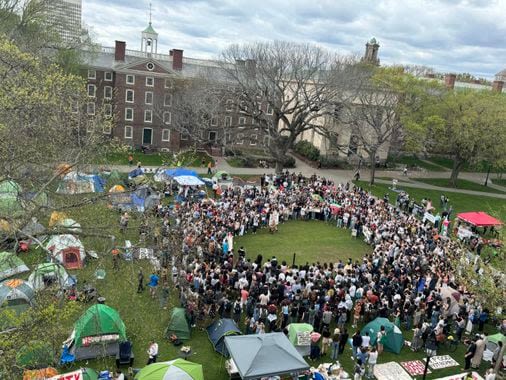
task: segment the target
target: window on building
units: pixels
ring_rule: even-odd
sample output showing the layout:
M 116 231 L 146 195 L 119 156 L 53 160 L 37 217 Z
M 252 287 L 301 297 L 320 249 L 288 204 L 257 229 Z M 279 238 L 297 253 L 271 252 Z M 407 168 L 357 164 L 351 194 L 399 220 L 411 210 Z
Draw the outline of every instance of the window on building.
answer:
M 215 142 L 217 139 L 217 132 L 215 131 L 209 131 L 208 136 L 208 141 L 213 142 Z
M 77 101 L 72 101 L 71 104 L 71 112 L 74 114 L 78 114 L 79 112 L 79 102 Z
M 181 135 L 180 139 L 183 141 L 189 140 L 189 136 L 188 133 L 183 133 L 185 132 L 181 133 Z
M 233 141 L 232 140 L 231 132 L 225 132 L 225 141 L 228 145 L 229 144 Z
M 163 129 L 162 132 L 162 136 L 161 140 L 166 142 L 170 141 L 170 130 L 168 129 Z
M 134 90 L 128 89 L 127 88 L 125 95 L 125 102 L 129 103 L 133 103 L 134 101 Z
M 103 133 L 106 134 L 111 134 L 112 129 L 110 124 L 108 123 L 106 123 L 103 127 Z
M 96 79 L 96 70 L 88 70 L 88 79 Z
M 246 101 L 241 101 L 239 107 L 239 112 L 244 113 L 248 112 L 247 111 L 247 106 Z
M 129 121 L 133 121 L 134 117 L 134 115 L 133 108 L 125 108 L 125 120 Z
M 273 115 L 273 109 L 271 105 L 269 103 L 267 106 L 267 112 L 266 110 L 267 115 Z
M 112 81 L 113 79 L 113 73 L 111 72 L 105 72 L 104 75 L 104 80 L 107 81 Z
M 125 126 L 124 134 L 124 138 L 127 139 L 132 139 L 133 137 L 133 130 L 132 126 Z
M 225 116 L 225 127 L 230 127 L 232 124 L 232 117 L 230 116 Z
M 164 99 L 164 106 L 171 106 L 172 104 L 172 94 L 165 94 Z
M 145 92 L 145 104 L 153 104 L 153 92 L 152 92 L 148 91 L 150 92 Z
M 149 87 L 153 87 L 154 85 L 154 78 L 152 77 L 146 77 L 146 86 Z
M 87 88 L 87 92 L 89 97 L 95 97 L 96 95 L 96 86 L 92 84 L 88 84 Z
M 238 133 L 236 137 L 236 144 L 241 145 L 244 143 L 244 134 L 242 133 Z
M 246 123 L 246 118 L 244 117 L 239 117 L 238 122 L 238 123 L 241 128 L 245 128 L 244 127 Z
M 164 124 L 168 124 L 167 125 L 171 124 L 171 112 L 166 111 L 166 112 L 163 113 L 163 120 Z
M 104 116 L 107 117 L 112 117 L 112 104 L 104 104 Z
M 216 117 L 212 117 L 211 120 L 211 126 L 217 126 L 218 124 L 218 118 Z
M 146 122 L 151 123 L 152 121 L 152 110 L 145 110 L 144 113 L 144 122 Z
M 133 75 L 126 75 L 126 83 L 131 85 L 135 84 L 135 76 Z
M 88 103 L 87 104 L 87 114 L 90 115 L 95 115 L 95 104 L 96 103 L 90 102 Z
M 104 99 L 108 99 L 108 100 L 112 99 L 112 94 L 113 90 L 111 86 L 105 86 L 104 89 Z
M 226 102 L 226 111 L 229 112 L 233 111 L 233 106 L 234 104 L 232 99 L 227 99 Z
M 257 145 L 258 136 L 256 134 L 252 134 L 254 135 L 251 135 L 250 140 L 250 145 L 253 146 Z

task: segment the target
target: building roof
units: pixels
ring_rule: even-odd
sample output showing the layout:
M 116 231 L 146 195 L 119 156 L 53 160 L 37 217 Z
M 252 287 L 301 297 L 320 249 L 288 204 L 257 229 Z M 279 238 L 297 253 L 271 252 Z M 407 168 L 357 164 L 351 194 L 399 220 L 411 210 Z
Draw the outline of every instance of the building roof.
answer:
M 504 69 L 499 72 L 495 74 L 496 80 L 502 80 L 506 79 L 506 69 Z
M 143 29 L 143 33 L 158 34 L 154 29 L 151 22 L 150 21 L 148 26 L 144 31 Z

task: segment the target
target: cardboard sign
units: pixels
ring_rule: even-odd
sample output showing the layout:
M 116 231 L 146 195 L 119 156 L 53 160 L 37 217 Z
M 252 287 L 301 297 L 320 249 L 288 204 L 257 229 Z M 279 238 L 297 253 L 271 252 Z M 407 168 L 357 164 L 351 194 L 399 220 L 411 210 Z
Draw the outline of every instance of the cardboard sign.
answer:
M 82 370 L 78 370 L 73 372 L 72 372 L 55 376 L 50 378 L 49 380 L 83 380 Z
M 435 223 L 435 216 L 428 212 L 425 212 L 423 218 L 423 220 L 421 221 L 425 222 L 427 220 L 433 224 Z
M 379 380 L 412 380 L 408 373 L 403 369 L 401 365 L 395 362 L 387 362 L 389 363 L 378 364 L 374 366 L 374 376 Z
M 466 376 L 468 372 L 464 373 L 462 373 L 454 375 L 436 379 L 437 380 L 461 380 Z M 477 373 L 473 371 L 472 374 L 472 376 L 473 380 L 483 380 L 483 377 L 482 377 Z
M 105 335 L 94 336 L 84 337 L 82 339 L 82 343 L 85 347 L 93 344 L 114 342 L 118 340 L 119 340 L 119 334 L 107 334 Z
M 297 345 L 300 346 L 310 346 L 311 342 L 311 336 L 310 338 L 311 332 L 307 331 L 308 332 L 298 332 L 297 335 Z
M 429 364 L 429 367 L 434 370 L 439 369 L 457 366 L 460 364 L 448 355 L 442 355 L 440 356 L 435 356 L 431 357 Z
M 420 360 L 413 360 L 415 361 L 410 361 L 402 362 L 400 363 L 405 370 L 412 376 L 423 375 L 425 368 L 425 363 Z M 427 373 L 431 373 L 432 372 L 428 369 L 427 368 Z

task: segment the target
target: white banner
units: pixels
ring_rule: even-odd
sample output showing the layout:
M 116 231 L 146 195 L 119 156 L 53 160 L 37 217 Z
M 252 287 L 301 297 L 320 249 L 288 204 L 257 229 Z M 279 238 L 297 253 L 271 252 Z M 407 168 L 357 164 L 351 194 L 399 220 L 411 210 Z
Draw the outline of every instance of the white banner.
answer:
M 423 218 L 423 222 L 425 222 L 427 220 L 434 224 L 435 222 L 435 216 L 428 212 L 425 212 Z
M 457 366 L 460 364 L 451 357 L 452 356 L 446 355 L 440 355 L 442 356 L 437 356 L 431 357 L 429 364 L 430 369 L 439 369 Z
M 458 374 L 446 377 L 435 379 L 438 380 L 460 380 L 464 378 L 468 373 L 462 373 Z M 473 380 L 483 380 L 483 378 L 477 373 L 473 371 L 472 374 L 472 376 Z
M 401 365 L 395 362 L 387 362 L 389 363 L 377 364 L 374 367 L 374 376 L 379 380 L 410 380 L 412 379 L 407 372 L 403 369 Z
M 310 346 L 311 342 L 311 336 L 310 338 L 311 332 L 307 331 L 305 332 L 298 332 L 297 335 L 297 345 L 300 346 Z
M 79 371 L 76 371 L 68 373 L 55 376 L 50 378 L 49 380 L 83 380 L 82 370 L 77 370 Z

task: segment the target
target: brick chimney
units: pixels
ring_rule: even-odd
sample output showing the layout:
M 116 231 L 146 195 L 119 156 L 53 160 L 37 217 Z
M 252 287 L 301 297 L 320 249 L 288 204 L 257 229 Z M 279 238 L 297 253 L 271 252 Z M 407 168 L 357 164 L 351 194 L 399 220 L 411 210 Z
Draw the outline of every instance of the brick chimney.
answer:
M 455 85 L 456 78 L 456 74 L 453 74 L 449 73 L 451 74 L 447 74 L 444 76 L 444 80 L 445 86 L 449 89 L 453 89 Z
M 492 91 L 501 93 L 503 89 L 504 82 L 499 80 L 494 80 L 492 84 Z
M 183 67 L 183 50 L 179 49 L 173 49 L 169 51 L 170 55 L 171 57 L 172 55 L 172 66 L 173 70 L 181 71 Z
M 119 61 L 123 62 L 125 61 L 126 43 L 123 41 L 117 41 L 116 39 L 115 44 L 115 61 Z

